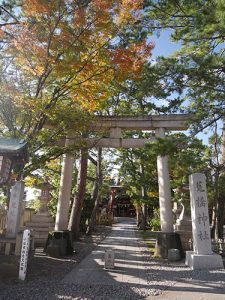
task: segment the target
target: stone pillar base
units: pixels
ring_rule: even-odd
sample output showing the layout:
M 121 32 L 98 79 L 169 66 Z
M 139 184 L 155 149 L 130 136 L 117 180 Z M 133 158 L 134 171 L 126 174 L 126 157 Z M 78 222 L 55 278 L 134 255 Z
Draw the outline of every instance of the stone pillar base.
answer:
M 53 218 L 48 214 L 50 213 L 45 214 L 41 213 L 37 213 L 32 216 L 31 221 L 26 223 L 26 227 L 27 229 L 31 229 L 33 230 L 34 240 L 35 247 L 44 247 L 46 243 L 48 236 L 49 231 L 50 231 L 54 230 L 54 226 L 55 224 Z
M 180 251 L 181 256 L 185 256 L 183 254 L 182 244 L 181 246 L 180 236 L 176 233 L 162 232 L 160 232 L 157 236 L 155 251 L 155 256 L 158 256 L 164 258 L 168 258 L 168 250 L 171 249 L 179 249 Z
M 178 234 L 179 234 L 181 241 L 183 251 L 188 251 L 193 250 L 190 246 L 190 239 L 192 239 L 192 231 L 188 231 L 180 230 L 178 231 L 174 231 Z
M 192 270 L 209 269 L 222 269 L 224 268 L 222 258 L 220 255 L 213 253 L 208 255 L 204 254 L 195 254 L 195 252 L 193 251 L 187 251 L 186 253 L 186 257 L 185 264 L 189 266 Z

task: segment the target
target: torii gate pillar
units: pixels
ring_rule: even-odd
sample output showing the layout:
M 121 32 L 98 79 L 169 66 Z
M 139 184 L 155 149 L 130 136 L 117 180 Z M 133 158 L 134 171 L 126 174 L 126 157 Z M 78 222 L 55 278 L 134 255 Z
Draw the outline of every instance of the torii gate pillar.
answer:
M 159 198 L 160 211 L 161 231 L 164 232 L 173 232 L 173 221 L 172 208 L 171 195 L 170 182 L 168 164 L 168 157 L 166 156 L 157 156 L 157 166 L 158 176 Z M 163 128 L 159 128 L 157 129 L 156 130 L 156 136 L 160 138 L 165 138 L 165 129 Z
M 98 116 L 90 125 L 92 130 L 99 131 L 105 130 L 110 132 L 110 138 L 104 138 L 100 137 L 94 138 L 82 139 L 86 144 L 88 148 L 98 147 L 117 148 L 140 148 L 154 139 L 154 137 L 147 139 L 140 139 L 122 138 L 121 132 L 124 130 L 136 130 L 140 131 L 144 130 L 149 131 L 155 130 L 157 137 L 165 138 L 165 130 L 187 130 L 188 126 L 187 122 L 190 118 L 190 115 L 158 115 L 151 116 L 146 116 L 129 117 L 123 116 L 118 117 L 112 116 Z M 169 174 L 168 165 L 168 157 L 157 156 L 157 162 L 159 193 L 161 229 L 163 233 L 173 233 L 173 221 L 171 195 Z M 56 218 L 55 230 L 66 230 L 68 221 L 70 195 L 72 178 L 73 164 L 73 156 L 66 154 L 63 161 L 60 186 L 59 199 Z M 76 140 L 71 136 L 71 140 L 67 139 L 67 142 L 76 143 Z
M 55 225 L 55 230 L 67 230 L 69 214 L 70 200 L 72 181 L 74 157 L 70 154 L 67 153 L 63 155 L 63 159 L 62 166 L 60 183 L 59 196 L 57 208 L 56 218 Z M 66 140 L 65 146 L 69 146 L 70 141 L 71 140 L 67 139 Z

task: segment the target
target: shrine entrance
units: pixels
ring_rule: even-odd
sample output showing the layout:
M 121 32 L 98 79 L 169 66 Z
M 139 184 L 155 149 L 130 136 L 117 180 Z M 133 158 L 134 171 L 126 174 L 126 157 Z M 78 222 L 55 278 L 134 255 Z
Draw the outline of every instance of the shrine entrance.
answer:
M 136 215 L 136 210 L 131 200 L 131 197 L 127 194 L 122 186 L 111 186 L 111 195 L 108 206 L 109 210 L 110 211 L 111 211 L 114 217 L 135 217 Z
M 94 132 L 98 137 L 82 139 L 87 148 L 137 148 L 144 147 L 146 143 L 156 140 L 157 138 L 166 139 L 166 132 L 187 130 L 188 126 L 187 122 L 190 118 L 190 115 L 184 114 L 173 114 L 171 115 L 154 115 L 129 117 L 121 116 L 120 117 L 112 116 L 105 117 L 96 116 L 90 125 L 90 132 Z M 173 220 L 170 183 L 168 165 L 168 157 L 159 154 L 157 158 L 158 183 L 159 195 L 161 231 L 167 233 L 173 232 Z M 58 204 L 56 217 L 55 230 L 67 230 L 69 215 L 69 209 L 71 189 L 74 157 L 69 153 L 64 155 L 61 174 L 61 179 Z M 130 138 L 125 137 L 126 131 L 149 131 L 153 133 L 149 139 Z M 77 143 L 77 137 L 73 136 L 72 130 L 67 133 L 64 142 L 65 147 Z M 128 208 L 126 203 L 118 203 L 117 209 L 119 214 L 128 214 Z
M 124 195 L 124 196 L 116 198 L 116 202 L 115 206 L 116 206 L 114 210 L 114 216 L 119 217 L 135 217 L 136 215 L 134 206 L 132 205 L 130 197 L 128 195 Z

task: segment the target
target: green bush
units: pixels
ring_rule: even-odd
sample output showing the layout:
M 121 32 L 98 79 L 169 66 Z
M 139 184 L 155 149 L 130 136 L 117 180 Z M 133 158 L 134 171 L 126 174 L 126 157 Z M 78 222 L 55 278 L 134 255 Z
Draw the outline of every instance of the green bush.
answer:
M 153 216 L 149 221 L 149 225 L 151 230 L 154 231 L 159 231 L 161 230 L 160 217 L 160 213 L 159 208 L 155 208 L 153 212 Z

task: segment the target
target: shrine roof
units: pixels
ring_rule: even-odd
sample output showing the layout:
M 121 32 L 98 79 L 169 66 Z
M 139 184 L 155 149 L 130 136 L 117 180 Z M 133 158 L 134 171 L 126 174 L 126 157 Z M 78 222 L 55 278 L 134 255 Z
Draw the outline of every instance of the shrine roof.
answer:
M 23 139 L 15 138 L 6 138 L 0 137 L 0 155 L 6 155 L 14 157 L 22 156 L 23 157 L 27 160 L 28 158 L 27 146 L 27 142 Z

